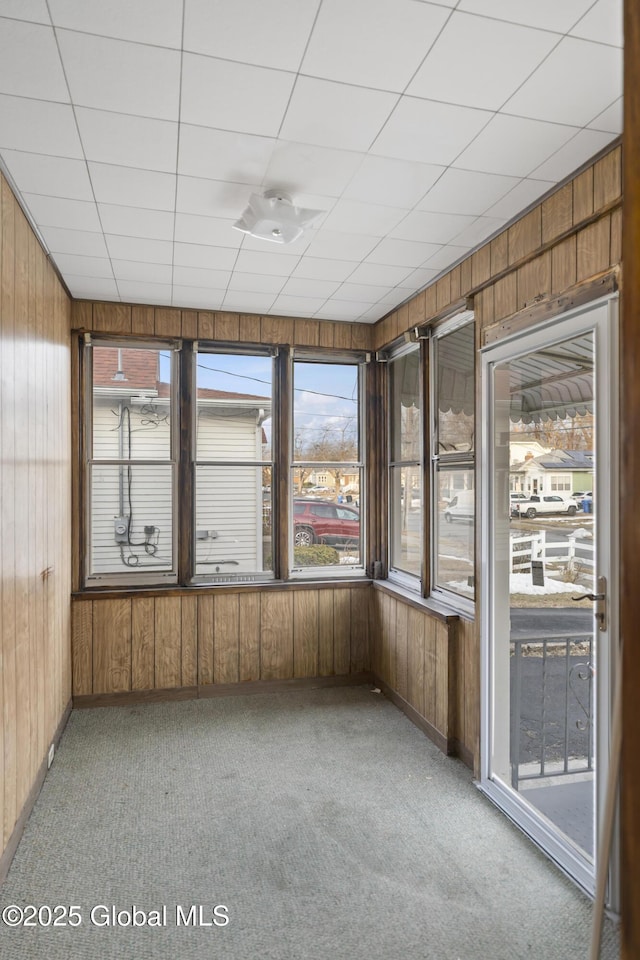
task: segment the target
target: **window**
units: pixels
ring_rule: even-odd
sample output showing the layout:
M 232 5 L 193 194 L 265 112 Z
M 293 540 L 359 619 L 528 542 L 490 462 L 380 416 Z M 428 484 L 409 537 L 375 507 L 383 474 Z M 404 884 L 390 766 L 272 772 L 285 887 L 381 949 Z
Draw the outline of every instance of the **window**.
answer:
M 264 579 L 273 577 L 272 522 L 272 434 L 273 356 L 201 349 L 196 355 L 195 499 L 195 574 L 212 582 Z
M 421 587 L 423 525 L 422 520 L 422 434 L 420 356 L 419 345 L 413 345 L 390 357 L 388 366 L 389 370 L 389 519 L 390 534 L 389 577 L 415 589 Z
M 364 467 L 362 422 L 365 357 L 360 354 L 290 357 L 287 350 L 202 342 L 117 339 L 86 334 L 84 352 L 85 409 L 83 502 L 84 584 L 113 586 L 262 582 L 285 576 L 327 576 L 364 575 L 362 508 Z M 289 541 L 279 532 L 290 515 Z M 290 485 L 289 504 L 282 488 L 285 477 Z M 283 438 L 295 437 L 290 449 L 283 449 Z
M 571 491 L 572 487 L 571 475 L 551 475 L 550 480 L 550 489 L 553 491 Z
M 347 572 L 364 574 L 363 525 L 360 521 L 363 504 L 364 465 L 361 397 L 364 384 L 364 362 L 362 358 L 343 357 L 342 362 L 333 359 L 308 357 L 303 354 L 292 361 L 293 376 L 291 486 L 293 504 L 290 542 L 290 563 L 292 575 L 337 576 Z
M 471 314 L 465 313 L 438 327 L 432 334 L 430 355 L 432 427 L 431 470 L 432 501 L 431 594 L 465 606 L 465 600 L 472 601 L 475 595 L 474 544 L 475 540 L 475 337 Z
M 170 344 L 111 343 L 103 345 L 97 342 L 85 348 L 91 387 L 88 400 L 90 428 L 87 439 L 87 500 L 89 507 L 87 527 L 87 581 L 130 580 L 133 572 L 144 572 L 145 582 L 171 582 L 176 580 L 175 509 L 176 469 L 176 438 L 175 397 L 176 375 L 175 352 Z

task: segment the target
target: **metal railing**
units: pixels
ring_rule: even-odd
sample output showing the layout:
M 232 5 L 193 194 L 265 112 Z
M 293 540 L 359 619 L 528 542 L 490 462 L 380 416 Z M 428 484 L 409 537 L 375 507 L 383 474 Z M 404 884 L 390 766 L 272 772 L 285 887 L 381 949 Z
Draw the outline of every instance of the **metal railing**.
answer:
M 511 640 L 510 666 L 511 720 L 510 753 L 512 785 L 516 790 L 521 781 L 586 773 L 594 770 L 593 725 L 594 682 L 593 633 L 573 633 L 565 636 L 541 638 L 533 636 Z

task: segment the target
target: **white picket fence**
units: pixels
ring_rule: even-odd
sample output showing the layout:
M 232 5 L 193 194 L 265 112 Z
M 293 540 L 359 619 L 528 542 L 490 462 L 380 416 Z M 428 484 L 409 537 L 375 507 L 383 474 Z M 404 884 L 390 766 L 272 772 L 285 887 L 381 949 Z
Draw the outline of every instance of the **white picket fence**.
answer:
M 569 533 L 566 542 L 547 541 L 545 529 L 536 533 L 510 538 L 510 568 L 512 573 L 522 573 L 531 572 L 531 560 L 555 563 L 566 563 L 568 569 L 572 571 L 580 566 L 594 568 L 594 542 L 580 539 Z M 582 553 L 577 556 L 576 551 L 577 542 Z

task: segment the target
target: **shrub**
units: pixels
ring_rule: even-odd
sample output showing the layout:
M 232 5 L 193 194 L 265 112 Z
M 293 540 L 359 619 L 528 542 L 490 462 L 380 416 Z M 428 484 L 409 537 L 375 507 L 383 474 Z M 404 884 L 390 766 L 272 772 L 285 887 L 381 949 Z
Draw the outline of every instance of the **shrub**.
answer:
M 294 552 L 294 566 L 308 566 L 333 565 L 339 563 L 339 555 L 336 549 L 326 545 L 318 544 L 304 547 L 295 547 Z

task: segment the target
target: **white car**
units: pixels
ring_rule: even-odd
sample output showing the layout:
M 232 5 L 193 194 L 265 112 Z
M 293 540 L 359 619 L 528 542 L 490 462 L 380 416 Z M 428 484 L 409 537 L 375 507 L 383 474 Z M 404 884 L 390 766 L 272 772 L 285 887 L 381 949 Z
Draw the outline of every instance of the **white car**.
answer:
M 524 517 L 531 519 L 543 514 L 566 514 L 573 517 L 578 511 L 578 504 L 574 498 L 564 498 L 558 495 L 543 495 L 541 496 L 533 496 L 528 499 L 512 502 L 510 514 L 514 517 Z

